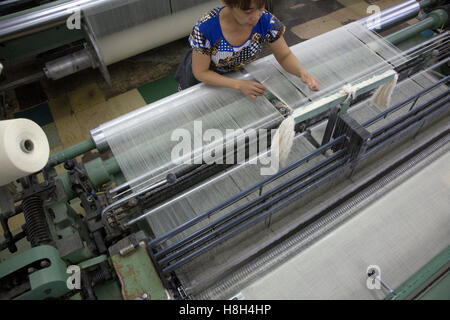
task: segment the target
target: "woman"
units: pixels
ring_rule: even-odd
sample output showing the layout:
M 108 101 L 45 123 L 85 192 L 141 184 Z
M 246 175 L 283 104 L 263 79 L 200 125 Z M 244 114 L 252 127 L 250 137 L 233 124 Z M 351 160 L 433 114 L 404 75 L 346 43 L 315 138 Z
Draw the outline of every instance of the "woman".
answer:
M 236 89 L 253 99 L 264 94 L 266 88 L 261 84 L 254 81 L 234 79 L 223 75 L 228 72 L 237 71 L 258 57 L 261 53 L 262 43 L 268 43 L 276 59 L 286 71 L 300 78 L 311 90 L 318 91 L 319 85 L 318 80 L 306 71 L 287 45 L 283 35 L 286 27 L 274 16 L 265 10 L 266 0 L 222 0 L 224 6 L 212 10 L 201 18 L 194 27 L 189 39 L 192 49 L 188 53 L 178 68 L 175 78 L 178 82 L 180 91 L 198 83 L 203 82 L 211 85 Z

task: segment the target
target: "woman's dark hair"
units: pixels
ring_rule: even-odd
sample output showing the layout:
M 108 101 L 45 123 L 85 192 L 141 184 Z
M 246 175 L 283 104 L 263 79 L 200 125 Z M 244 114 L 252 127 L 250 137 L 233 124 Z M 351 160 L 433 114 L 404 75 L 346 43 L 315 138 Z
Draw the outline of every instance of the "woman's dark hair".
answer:
M 225 4 L 230 7 L 238 8 L 242 10 L 249 10 L 251 7 L 253 1 L 255 2 L 257 8 L 260 8 L 265 7 L 266 3 L 266 0 L 228 0 L 224 0 Z

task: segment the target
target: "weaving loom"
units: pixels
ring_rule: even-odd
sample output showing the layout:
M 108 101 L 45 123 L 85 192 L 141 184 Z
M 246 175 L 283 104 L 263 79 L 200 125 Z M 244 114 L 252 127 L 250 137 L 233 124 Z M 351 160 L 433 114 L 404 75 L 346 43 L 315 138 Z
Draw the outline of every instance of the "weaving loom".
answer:
M 292 51 L 310 73 L 319 79 L 321 90 L 313 93 L 297 78 L 285 72 L 271 55 L 255 61 L 230 77 L 257 81 L 268 87 L 265 95 L 254 100 L 237 91 L 200 84 L 167 97 L 91 129 L 91 138 L 53 156 L 43 171 L 48 182 L 43 192 L 54 185 L 58 191 L 51 202 L 43 204 L 42 212 L 58 216 L 56 229 L 80 222 L 67 202 L 79 198 L 86 213 L 78 233 L 56 240 L 57 255 L 49 244 L 42 245 L 54 265 L 64 260 L 86 266 L 87 277 L 94 280 L 90 292 L 81 290 L 83 297 L 92 297 L 96 284 L 118 278 L 124 299 L 191 299 L 394 299 L 418 297 L 447 275 L 449 259 L 450 214 L 448 163 L 450 110 L 448 76 L 438 77 L 428 59 L 431 51 L 442 51 L 446 62 L 450 37 L 447 31 L 408 49 L 400 49 L 396 39 L 402 39 L 404 30 L 383 38 L 363 21 L 356 21 L 291 47 Z M 152 11 L 145 1 L 136 0 L 122 3 L 112 1 L 86 10 L 86 19 L 104 61 L 108 64 L 125 55 L 111 48 L 116 36 L 129 33 L 147 24 L 149 13 L 159 16 L 179 12 L 205 1 L 172 1 L 172 7 L 159 6 L 160 12 Z M 0 280 L 13 281 L 17 260 L 10 259 L 0 265 Z M 76 156 L 95 148 L 104 156 L 83 164 L 73 160 Z M 403 20 L 420 5 L 415 1 L 407 1 L 397 8 Z M 135 279 L 122 272 L 123 268 L 132 269 L 143 265 L 141 278 Z M 187 153 L 173 155 L 181 136 L 190 147 Z M 36 289 L 16 296 L 0 291 L 6 298 L 37 297 Z M 393 9 L 382 14 L 384 26 L 391 26 Z M 383 280 L 380 289 L 370 290 L 369 280 Z M 53 167 L 63 163 L 67 172 L 57 175 Z M 367 268 L 378 265 L 382 273 L 374 276 Z M 12 248 L 15 239 L 12 235 L 1 248 Z M 137 17 L 132 22 L 117 18 L 129 15 Z M 110 25 L 104 22 L 113 18 L 122 22 Z M 205 161 L 205 154 L 216 161 Z
M 148 172 L 163 172 L 156 178 L 150 179 L 148 184 L 140 182 L 139 188 L 132 188 L 133 193 L 162 179 L 170 172 L 170 168 L 158 169 L 161 164 L 170 164 L 170 150 L 174 147 L 165 131 L 171 132 L 180 126 L 191 127 L 194 120 L 202 120 L 206 128 L 262 128 L 270 128 L 282 118 L 265 96 L 254 101 L 225 89 L 218 90 L 204 85 L 200 85 L 186 93 L 181 93 L 148 107 L 144 117 L 129 117 L 118 125 L 110 126 L 106 122 L 103 132 L 122 170 L 131 182 L 144 175 L 149 180 Z M 335 90 L 349 83 L 353 85 L 369 80 L 364 86 L 368 92 L 375 87 L 370 78 L 405 63 L 407 59 L 391 45 L 356 22 L 292 47 L 293 51 L 313 75 L 317 76 L 323 88 L 319 94 L 310 95 L 304 83 L 280 70 L 272 55 L 245 68 L 249 75 L 264 84 L 276 98 L 299 111 L 307 107 L 307 101 L 319 101 L 326 96 L 332 96 Z M 283 236 L 305 218 L 297 211 L 308 203 L 308 198 L 292 204 L 272 217 L 270 223 L 263 219 L 241 234 L 216 247 L 177 270 L 177 275 L 187 293 L 194 296 L 220 277 Z M 229 170 L 214 178 L 185 191 L 169 201 L 144 214 L 145 219 L 137 217 L 130 224 L 144 220 L 157 238 L 161 237 L 196 218 L 221 203 L 246 190 L 265 178 L 260 173 L 260 167 L 248 163 Z M 185 239 L 194 239 L 193 235 L 209 238 L 203 231 L 255 198 L 256 194 L 250 194 L 240 200 L 180 232 L 161 244 L 164 253 L 173 251 L 171 258 L 176 259 L 203 242 L 186 243 L 186 247 L 180 253 L 177 248 L 179 242 Z M 313 152 L 315 148 L 302 134 L 295 138 L 288 161 L 288 165 Z M 270 190 L 326 159 L 320 156 L 264 187 Z M 397 89 L 394 95 L 394 103 L 402 98 Z M 382 111 L 377 105 L 372 105 L 376 115 Z M 161 120 L 159 116 L 171 117 L 171 122 Z M 130 141 L 138 151 L 129 150 Z M 166 258 L 161 260 L 162 265 L 172 260 Z M 398 88 L 412 88 L 402 83 Z M 153 127 L 152 122 L 158 123 L 158 131 Z M 190 113 L 189 109 L 198 110 L 198 114 Z M 388 82 L 389 73 L 381 82 Z M 323 106 L 314 106 L 313 112 Z M 188 94 L 192 99 L 182 99 Z M 167 123 L 167 129 L 160 123 Z M 152 159 L 143 162 L 139 159 Z M 445 89 L 439 87 L 440 93 Z

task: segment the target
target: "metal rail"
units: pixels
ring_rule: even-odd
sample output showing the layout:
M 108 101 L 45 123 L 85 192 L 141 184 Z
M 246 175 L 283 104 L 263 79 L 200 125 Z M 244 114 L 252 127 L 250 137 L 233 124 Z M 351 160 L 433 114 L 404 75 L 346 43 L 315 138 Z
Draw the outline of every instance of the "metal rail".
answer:
M 440 85 L 444 84 L 449 81 L 450 81 L 450 76 L 447 76 L 429 87 L 422 90 L 416 94 L 393 106 L 369 120 L 362 124 L 363 127 L 367 127 L 379 121 L 384 118 L 385 118 L 390 114 L 396 111 L 404 106 L 410 102 L 411 102 L 430 92 Z

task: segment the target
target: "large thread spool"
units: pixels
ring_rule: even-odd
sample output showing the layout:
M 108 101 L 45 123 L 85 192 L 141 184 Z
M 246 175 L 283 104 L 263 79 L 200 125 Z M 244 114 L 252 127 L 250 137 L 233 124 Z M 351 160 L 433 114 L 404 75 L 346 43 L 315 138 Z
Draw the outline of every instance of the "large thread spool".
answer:
M 27 237 L 30 242 L 32 247 L 35 247 L 41 245 L 48 244 L 52 242 L 49 230 L 45 216 L 43 208 L 43 201 L 37 196 L 31 196 L 22 201 L 23 210 L 26 222 L 26 229 Z

